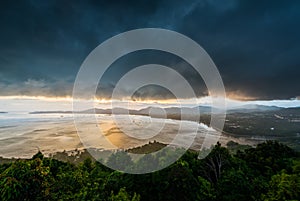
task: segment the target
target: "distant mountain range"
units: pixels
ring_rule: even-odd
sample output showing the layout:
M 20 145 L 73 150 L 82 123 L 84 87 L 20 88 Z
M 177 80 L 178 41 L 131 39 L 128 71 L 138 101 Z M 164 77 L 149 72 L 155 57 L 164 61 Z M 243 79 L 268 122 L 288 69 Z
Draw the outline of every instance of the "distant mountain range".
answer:
M 285 108 L 274 106 L 269 106 L 254 104 L 246 104 L 248 105 L 243 105 L 238 107 L 232 108 L 229 110 L 227 110 L 227 113 L 244 113 L 259 112 L 270 111 L 274 111 L 278 110 L 285 109 Z
M 94 108 L 82 111 L 76 112 L 74 113 L 92 114 L 92 113 L 101 114 L 123 114 L 140 115 L 144 115 L 156 117 L 165 117 L 171 115 L 177 115 L 181 114 L 188 115 L 193 115 L 202 114 L 210 114 L 212 111 L 217 114 L 224 112 L 219 109 L 208 106 L 199 106 L 197 107 L 181 107 L 183 108 L 175 107 L 164 108 L 154 107 L 148 107 L 138 110 L 134 110 L 132 109 L 128 110 L 124 108 L 102 109 L 98 108 Z M 291 110 L 296 110 L 300 109 L 300 108 L 285 108 L 273 106 L 268 106 L 253 104 L 247 104 L 249 105 L 238 106 L 240 107 L 231 108 L 226 111 L 227 114 L 238 113 L 243 113 L 264 112 L 272 111 Z M 66 114 L 73 113 L 72 111 L 37 111 L 29 113 L 31 114 L 55 113 Z

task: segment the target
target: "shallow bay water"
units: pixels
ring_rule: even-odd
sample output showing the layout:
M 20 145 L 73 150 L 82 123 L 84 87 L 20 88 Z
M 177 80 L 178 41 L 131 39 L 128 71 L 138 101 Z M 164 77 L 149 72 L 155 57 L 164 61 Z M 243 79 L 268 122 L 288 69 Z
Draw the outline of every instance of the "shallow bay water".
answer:
M 68 150 L 81 149 L 91 147 L 101 149 L 126 149 L 143 145 L 155 140 L 162 143 L 171 144 L 186 147 L 190 147 L 194 149 L 200 149 L 204 138 L 211 139 L 212 144 L 219 140 L 224 144 L 230 140 L 235 140 L 228 137 L 221 136 L 218 132 L 210 128 L 205 125 L 194 122 L 174 120 L 170 119 L 158 119 L 145 116 L 128 115 L 93 115 L 95 121 L 91 120 L 90 116 L 82 114 L 75 125 L 72 114 L 39 114 L 17 113 L 0 113 L 0 156 L 5 157 L 27 158 L 41 150 L 45 155 L 59 151 Z

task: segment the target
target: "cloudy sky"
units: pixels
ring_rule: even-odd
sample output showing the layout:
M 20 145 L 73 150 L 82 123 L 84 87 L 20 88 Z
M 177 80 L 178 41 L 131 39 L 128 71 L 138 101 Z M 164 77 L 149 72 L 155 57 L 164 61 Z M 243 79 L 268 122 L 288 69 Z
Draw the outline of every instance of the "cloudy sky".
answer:
M 15 1 L 3 0 L 0 5 L 0 96 L 71 96 L 74 81 L 81 64 L 92 50 L 107 39 L 117 34 L 134 29 L 152 27 L 170 29 L 186 35 L 200 44 L 212 58 L 218 68 L 223 79 L 227 94 L 231 98 L 253 100 L 295 99 L 300 96 L 300 11 L 300 1 L 230 0 L 220 0 L 176 1 L 172 0 L 116 1 L 69 1 L 59 0 L 48 1 L 26 0 Z M 116 83 L 126 72 L 134 67 L 155 61 L 165 65 L 170 65 L 179 72 L 191 83 L 199 97 L 207 95 L 207 91 L 203 85 L 201 78 L 183 62 L 173 55 L 150 51 L 146 51 L 124 56 L 113 64 L 106 74 L 98 91 L 98 96 L 107 98 Z M 154 99 L 165 98 L 172 98 L 171 94 L 164 89 L 156 87 L 147 87 L 134 94 L 138 97 Z

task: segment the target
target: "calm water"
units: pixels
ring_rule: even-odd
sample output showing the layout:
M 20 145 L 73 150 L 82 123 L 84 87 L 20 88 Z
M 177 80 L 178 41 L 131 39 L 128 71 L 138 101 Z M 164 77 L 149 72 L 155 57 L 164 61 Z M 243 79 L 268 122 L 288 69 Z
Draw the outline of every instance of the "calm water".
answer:
M 194 122 L 182 121 L 167 119 L 157 119 L 143 116 L 139 116 L 129 115 L 131 116 L 119 115 L 114 116 L 106 115 L 96 115 L 96 121 L 91 120 L 90 115 L 82 115 L 78 124 L 75 126 L 72 114 L 30 114 L 26 113 L 10 112 L 11 113 L 0 114 L 0 156 L 9 157 L 31 157 L 39 149 L 46 154 L 53 153 L 58 151 L 80 149 L 84 148 L 83 144 L 79 137 L 79 134 L 84 143 L 85 147 L 93 147 L 105 149 L 129 148 L 142 145 L 154 140 L 164 143 L 171 143 L 183 146 L 189 146 L 190 142 L 194 142 L 192 146 L 197 149 L 201 147 L 204 137 L 209 135 L 213 142 L 219 137 L 219 133 L 202 124 Z M 218 140 L 225 142 L 230 139 L 222 137 Z M 195 128 L 198 129 L 196 138 L 194 140 Z

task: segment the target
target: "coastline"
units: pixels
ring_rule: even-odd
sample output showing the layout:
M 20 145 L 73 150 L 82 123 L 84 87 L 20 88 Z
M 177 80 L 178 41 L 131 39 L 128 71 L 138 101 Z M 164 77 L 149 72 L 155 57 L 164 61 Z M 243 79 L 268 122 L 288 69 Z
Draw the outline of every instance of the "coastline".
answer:
M 92 161 L 96 161 L 96 160 L 87 149 L 84 148 L 80 149 L 75 148 L 77 149 L 59 151 L 52 153 L 47 153 L 49 154 L 44 153 L 38 149 L 37 149 L 36 153 L 29 157 L 22 158 L 14 157 L 8 157 L 8 158 L 0 156 L 0 165 L 5 163 L 9 163 L 14 162 L 20 160 L 28 160 L 32 159 L 33 156 L 39 152 L 41 152 L 44 156 L 48 158 L 71 163 L 76 165 L 77 164 L 81 163 L 87 159 L 91 159 Z M 120 150 L 124 151 L 128 153 L 139 154 L 149 154 L 160 150 L 169 145 L 156 141 L 152 141 L 154 142 L 149 141 L 148 143 L 143 145 L 126 149 L 122 149 Z M 237 150 L 245 150 L 243 149 L 254 147 L 252 146 L 243 144 L 239 144 L 235 142 L 229 140 L 227 144 L 222 146 L 229 148 L 228 149 L 233 153 Z M 112 150 L 94 149 L 93 151 L 97 152 L 98 151 L 113 153 L 119 151 L 118 149 Z M 193 149 L 189 149 L 187 150 L 196 153 L 202 153 L 198 150 Z M 174 147 L 177 148 L 182 148 L 180 147 Z
M 37 152 L 37 150 L 41 150 L 46 155 L 53 154 L 59 152 L 77 150 L 75 149 L 82 150 L 84 147 L 77 133 L 83 131 L 95 137 L 91 137 L 91 141 L 100 134 L 96 133 L 91 133 L 90 127 L 94 128 L 98 127 L 97 131 L 101 130 L 106 138 L 112 142 L 114 146 L 124 149 L 128 149 L 144 145 L 151 141 L 155 140 L 165 144 L 169 144 L 177 133 L 178 128 L 180 121 L 173 119 L 165 119 L 135 115 L 131 116 L 136 119 L 137 124 L 148 122 L 144 119 L 151 118 L 152 122 L 161 123 L 161 120 L 165 121 L 166 125 L 159 135 L 146 140 L 135 140 L 125 135 L 112 121 L 112 117 L 109 115 L 97 115 L 99 121 L 96 126 L 88 122 L 83 122 L 81 128 L 76 128 L 73 121 L 72 115 L 66 115 L 61 118 L 61 114 L 36 114 L 30 116 L 30 121 L 24 121 L 21 126 L 17 119 L 15 121 L 16 127 L 11 127 L 0 130 L 0 134 L 7 136 L 0 140 L 0 156 L 7 158 L 29 158 Z M 204 134 L 210 129 L 212 129 L 205 124 L 186 120 L 182 123 L 185 125 L 187 140 L 193 140 L 189 126 L 190 122 L 198 124 L 199 127 L 197 137 L 191 147 L 191 149 L 200 150 L 202 142 L 205 136 Z M 237 138 L 222 133 L 216 136 L 223 146 L 229 141 L 234 141 L 240 144 L 247 144 L 252 146 L 262 141 L 255 142 L 247 139 Z M 103 144 L 101 145 L 93 148 L 113 149 L 107 145 Z M 138 134 L 146 131 L 142 128 L 137 130 L 129 130 L 134 133 Z M 124 121 L 121 126 L 126 130 L 128 129 L 128 122 Z M 210 130 L 213 132 L 218 132 L 214 130 Z

